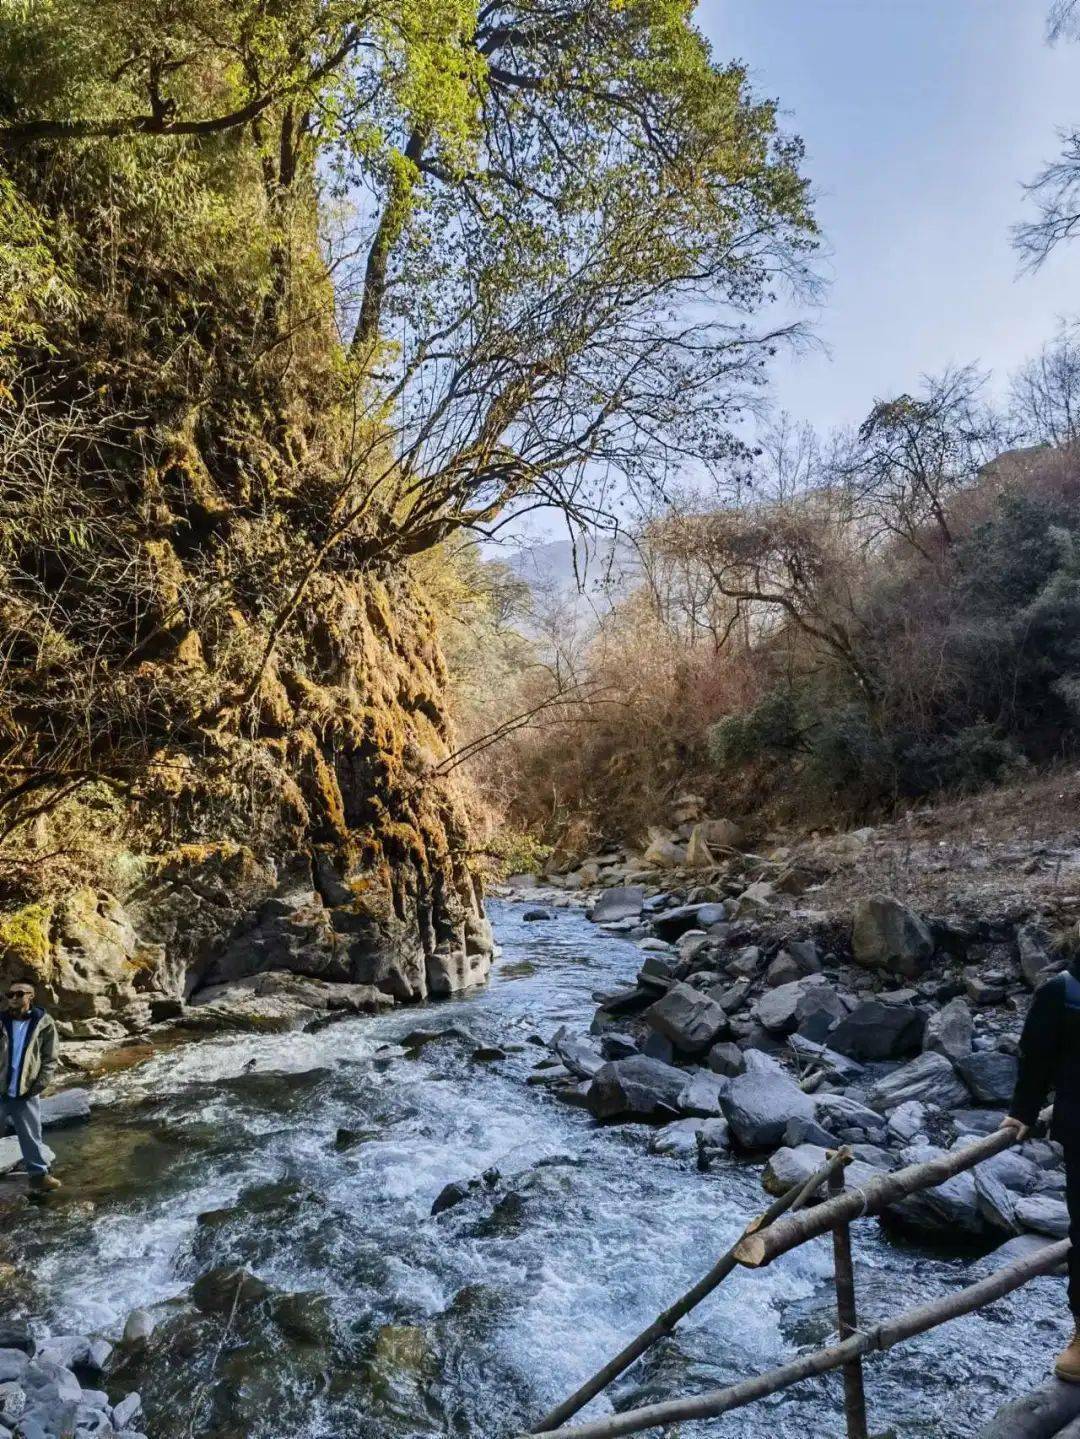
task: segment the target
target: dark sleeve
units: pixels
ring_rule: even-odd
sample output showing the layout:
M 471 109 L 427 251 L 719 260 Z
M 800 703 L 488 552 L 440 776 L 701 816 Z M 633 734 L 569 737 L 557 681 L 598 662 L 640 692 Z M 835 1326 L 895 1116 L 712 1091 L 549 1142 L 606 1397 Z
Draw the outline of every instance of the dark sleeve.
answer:
M 1046 1101 L 1052 1082 L 1056 1063 L 1064 999 L 1060 979 L 1045 982 L 1035 993 L 1021 1036 L 1018 1076 L 1009 1114 L 1026 1125 L 1033 1125 Z
M 51 1018 L 44 1022 L 40 1042 L 41 1068 L 37 1079 L 31 1090 L 33 1095 L 41 1094 L 52 1081 L 56 1066 L 57 1031 Z

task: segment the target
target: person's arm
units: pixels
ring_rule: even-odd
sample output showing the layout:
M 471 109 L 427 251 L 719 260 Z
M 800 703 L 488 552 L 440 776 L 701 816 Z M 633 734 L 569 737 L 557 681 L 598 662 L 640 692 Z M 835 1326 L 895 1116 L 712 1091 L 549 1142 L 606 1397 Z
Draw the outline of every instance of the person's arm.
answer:
M 1059 1041 L 1063 1001 L 1060 980 L 1051 980 L 1041 986 L 1036 992 L 1021 1034 L 1018 1077 L 1008 1114 L 1002 1126 L 1015 1128 L 1022 1139 L 1035 1123 L 1045 1102 L 1052 1083 Z
M 37 1078 L 28 1093 L 28 1097 L 39 1097 L 53 1080 L 56 1064 L 57 1034 L 55 1024 L 49 1016 L 42 1021 L 40 1044 L 41 1067 Z

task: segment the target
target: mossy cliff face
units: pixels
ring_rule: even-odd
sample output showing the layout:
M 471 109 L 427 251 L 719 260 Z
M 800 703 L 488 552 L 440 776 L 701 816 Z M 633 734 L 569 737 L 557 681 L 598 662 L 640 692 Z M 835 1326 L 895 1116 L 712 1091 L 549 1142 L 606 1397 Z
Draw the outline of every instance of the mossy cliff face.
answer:
M 142 1028 L 203 988 L 273 970 L 374 987 L 402 1002 L 444 996 L 484 982 L 493 946 L 478 881 L 467 866 L 468 823 L 462 797 L 437 768 L 453 750 L 443 699 L 446 675 L 431 614 L 406 575 L 381 580 L 339 577 L 325 586 L 300 631 L 311 651 L 294 643 L 290 668 L 271 672 L 272 705 L 261 707 L 259 724 L 248 731 L 216 729 L 211 763 L 192 764 L 178 747 L 147 776 L 129 815 L 133 834 L 161 835 L 128 866 L 133 880 L 118 893 L 86 885 L 54 892 L 0 916 L 0 973 L 30 979 L 76 1039 L 110 1039 Z M 201 650 L 196 660 L 176 654 L 172 665 L 200 665 L 207 688 L 217 683 Z M 183 823 L 190 835 L 186 843 L 168 844 L 167 831 Z

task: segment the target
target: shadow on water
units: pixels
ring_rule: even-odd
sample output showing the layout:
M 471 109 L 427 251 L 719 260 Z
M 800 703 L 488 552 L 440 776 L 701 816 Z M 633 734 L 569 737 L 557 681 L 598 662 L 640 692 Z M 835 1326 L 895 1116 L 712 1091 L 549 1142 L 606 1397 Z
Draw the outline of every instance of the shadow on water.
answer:
M 601 1127 L 523 1082 L 538 1052 L 529 1041 L 565 1023 L 587 1030 L 597 990 L 626 982 L 641 955 L 570 912 L 544 925 L 522 923 L 518 909 L 495 907 L 503 957 L 488 990 L 441 1006 L 340 1023 L 317 1034 L 235 1035 L 186 1046 L 104 1079 L 91 1124 L 55 1137 L 66 1188 L 47 1205 L 14 1198 L 0 1218 L 0 1278 L 10 1311 L 46 1318 L 54 1330 L 117 1330 L 132 1307 L 149 1306 L 158 1324 L 145 1350 L 128 1358 L 115 1386 L 141 1390 L 153 1439 L 211 1436 L 221 1439 L 410 1439 L 438 1435 L 503 1439 L 565 1394 L 695 1278 L 763 1206 L 757 1166 L 733 1162 L 702 1176 L 689 1163 L 647 1156 L 644 1126 Z M 878 1432 L 891 1424 L 900 1438 L 966 1439 L 998 1404 L 1039 1377 L 1063 1329 L 1061 1281 L 1050 1280 L 874 1362 L 867 1371 L 871 1411 Z M 741 1272 L 625 1377 L 591 1413 L 732 1382 L 833 1335 L 830 1247 L 824 1242 L 788 1256 L 764 1274 Z M 968 1281 L 965 1264 L 891 1242 L 869 1223 L 856 1230 L 861 1311 L 869 1319 Z M 726 1417 L 723 1432 L 744 1439 L 840 1439 L 840 1380 L 831 1377 Z M 446 1183 L 489 1173 L 463 1203 L 433 1219 L 430 1206 Z M 688 1425 L 679 1439 L 702 1439 L 716 1426 Z M 502 1055 L 476 1063 L 477 1048 Z

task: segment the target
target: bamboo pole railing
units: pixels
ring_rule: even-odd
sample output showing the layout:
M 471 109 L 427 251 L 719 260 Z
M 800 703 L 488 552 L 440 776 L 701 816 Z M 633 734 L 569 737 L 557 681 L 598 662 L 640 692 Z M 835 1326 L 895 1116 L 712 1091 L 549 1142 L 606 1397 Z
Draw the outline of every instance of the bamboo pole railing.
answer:
M 855 1294 L 849 1227 L 854 1220 L 881 1213 L 887 1206 L 969 1169 L 1019 1142 L 1013 1129 L 999 1129 L 984 1138 L 925 1163 L 881 1175 L 855 1190 L 841 1190 L 843 1167 L 851 1161 L 850 1150 L 839 1150 L 801 1186 L 794 1186 L 746 1228 L 740 1238 L 705 1275 L 571 1395 L 545 1415 L 530 1434 L 555 1439 L 600 1439 L 689 1418 L 711 1417 L 792 1385 L 801 1379 L 843 1367 L 847 1439 L 865 1439 L 867 1428 L 861 1357 L 873 1349 L 883 1349 L 973 1309 L 1059 1266 L 1069 1249 L 1064 1240 L 966 1290 L 877 1325 L 870 1331 L 857 1329 Z M 731 1388 L 686 1400 L 674 1400 L 584 1426 L 559 1427 L 613 1381 L 728 1277 L 737 1265 L 759 1269 L 791 1249 L 832 1231 L 840 1343 Z M 812 1210 L 802 1206 L 828 1181 L 830 1197 Z M 660 1416 L 625 1428 L 627 1420 L 644 1414 Z M 723 1406 L 701 1411 L 701 1403 Z M 1049 1117 L 1048 1109 L 1040 1115 L 1040 1124 Z
M 556 1429 L 581 1409 L 661 1338 L 672 1332 L 678 1322 L 719 1286 L 738 1266 L 736 1251 L 739 1242 L 754 1231 L 770 1224 L 790 1210 L 796 1211 L 824 1185 L 839 1177 L 853 1157 L 849 1149 L 841 1149 L 832 1155 L 820 1169 L 803 1183 L 792 1186 L 763 1214 L 749 1224 L 741 1237 L 702 1278 L 666 1309 L 615 1356 L 566 1399 L 549 1411 L 536 1426 L 535 1432 L 540 1433 Z
M 1004 1150 L 1016 1142 L 1015 1132 L 1000 1128 L 982 1139 L 927 1162 L 881 1175 L 858 1188 L 847 1190 L 811 1210 L 805 1210 L 749 1235 L 737 1245 L 736 1259 L 742 1265 L 756 1269 L 768 1264 L 781 1255 L 813 1238 L 827 1233 L 837 1225 L 880 1213 L 886 1207 L 923 1189 L 931 1188 Z
M 714 1418 L 803 1381 L 833 1371 L 876 1351 L 881 1352 L 1009 1294 L 1035 1278 L 1052 1273 L 1068 1256 L 1069 1240 L 1048 1244 L 1043 1250 L 1003 1268 L 978 1283 L 860 1330 L 839 1344 L 811 1352 L 787 1364 L 722 1389 L 629 1410 L 602 1419 L 549 1432 L 545 1439 L 610 1439 L 684 1421 Z

